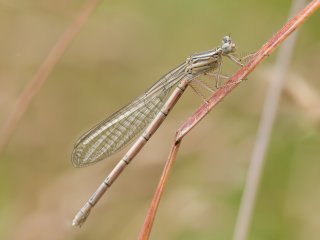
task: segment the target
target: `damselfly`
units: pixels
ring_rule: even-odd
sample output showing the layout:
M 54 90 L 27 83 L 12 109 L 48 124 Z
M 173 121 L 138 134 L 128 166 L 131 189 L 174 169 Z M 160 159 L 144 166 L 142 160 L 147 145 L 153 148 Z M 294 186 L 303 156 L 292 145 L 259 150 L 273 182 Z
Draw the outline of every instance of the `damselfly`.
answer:
M 124 169 L 138 153 L 162 123 L 182 94 L 188 85 L 196 81 L 203 75 L 212 76 L 216 81 L 216 88 L 219 84 L 219 80 L 226 77 L 221 74 L 222 57 L 227 57 L 238 65 L 243 66 L 241 60 L 234 55 L 236 48 L 230 36 L 225 36 L 222 40 L 222 45 L 212 50 L 194 54 L 187 58 L 186 61 L 165 75 L 141 96 L 99 124 L 81 137 L 75 145 L 72 155 L 72 164 L 77 167 L 82 167 L 90 165 L 106 158 L 123 148 L 134 138 L 143 131 L 141 135 L 102 183 L 79 212 L 76 215 L 73 221 L 73 226 L 81 226 L 85 221 L 91 210 Z M 171 95 L 168 93 L 176 86 Z

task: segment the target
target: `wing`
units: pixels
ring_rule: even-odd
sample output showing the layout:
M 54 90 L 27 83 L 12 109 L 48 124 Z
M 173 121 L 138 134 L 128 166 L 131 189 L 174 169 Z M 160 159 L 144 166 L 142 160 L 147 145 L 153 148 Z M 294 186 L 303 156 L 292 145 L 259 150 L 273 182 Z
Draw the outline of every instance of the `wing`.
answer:
M 174 85 L 176 85 L 185 75 L 185 70 L 186 64 L 184 63 L 179 66 L 164 76 L 158 81 L 144 94 L 137 99 L 103 121 L 80 138 L 75 145 L 72 155 L 72 162 L 75 167 L 84 167 L 104 159 L 118 151 L 124 147 L 148 126 L 161 109 L 168 97 L 168 94 Z

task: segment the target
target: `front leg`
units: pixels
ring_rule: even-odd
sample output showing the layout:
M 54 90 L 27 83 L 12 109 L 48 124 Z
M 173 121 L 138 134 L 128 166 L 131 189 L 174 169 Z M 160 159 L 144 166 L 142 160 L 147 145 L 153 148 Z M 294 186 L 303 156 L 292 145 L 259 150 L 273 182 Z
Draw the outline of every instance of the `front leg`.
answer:
M 245 65 L 240 61 L 242 60 L 233 55 L 229 54 L 230 55 L 226 55 L 230 60 L 234 62 L 238 65 L 242 67 Z
M 230 60 L 234 62 L 238 65 L 242 67 L 246 64 L 254 57 L 256 53 L 251 53 L 247 55 L 246 55 L 243 57 L 239 58 L 231 54 L 226 55 Z

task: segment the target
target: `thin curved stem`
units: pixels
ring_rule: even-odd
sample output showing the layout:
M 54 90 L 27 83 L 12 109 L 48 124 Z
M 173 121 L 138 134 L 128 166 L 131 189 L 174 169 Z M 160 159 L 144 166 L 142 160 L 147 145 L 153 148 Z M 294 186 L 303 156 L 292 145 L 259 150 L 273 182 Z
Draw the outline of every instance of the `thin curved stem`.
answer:
M 76 17 L 74 21 L 64 33 L 60 37 L 47 56 L 40 66 L 33 78 L 25 87 L 20 95 L 17 99 L 16 103 L 4 124 L 0 132 L 0 152 L 3 150 L 9 141 L 22 117 L 28 108 L 33 98 L 39 91 L 50 74 L 65 52 L 79 32 L 97 6 L 100 0 L 89 0 L 83 8 Z

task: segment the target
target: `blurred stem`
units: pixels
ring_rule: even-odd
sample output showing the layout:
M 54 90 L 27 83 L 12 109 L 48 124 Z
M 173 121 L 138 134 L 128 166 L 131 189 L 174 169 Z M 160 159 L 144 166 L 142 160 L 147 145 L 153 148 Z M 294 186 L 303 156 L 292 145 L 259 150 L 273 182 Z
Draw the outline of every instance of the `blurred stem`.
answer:
M 248 235 L 252 219 L 253 212 L 256 202 L 257 196 L 265 161 L 265 156 L 274 123 L 275 120 L 280 98 L 291 61 L 297 36 L 297 32 L 295 32 L 280 49 L 279 54 L 274 69 L 274 74 L 268 89 L 256 139 L 252 155 L 242 198 L 237 220 L 233 240 L 244 240 L 248 239 Z M 294 0 L 290 12 L 290 17 L 297 13 L 305 4 L 305 0 Z
M 0 132 L 0 153 L 5 147 L 9 141 L 13 134 L 19 122 L 29 106 L 31 101 L 36 94 L 41 88 L 45 81 L 61 58 L 74 39 L 80 31 L 83 26 L 87 21 L 87 20 L 97 6 L 100 0 L 88 0 L 88 1 L 83 8 L 76 17 L 74 21 L 66 31 L 62 34 L 41 65 L 31 81 L 27 84 L 18 98 L 12 110 L 7 119 Z

